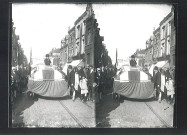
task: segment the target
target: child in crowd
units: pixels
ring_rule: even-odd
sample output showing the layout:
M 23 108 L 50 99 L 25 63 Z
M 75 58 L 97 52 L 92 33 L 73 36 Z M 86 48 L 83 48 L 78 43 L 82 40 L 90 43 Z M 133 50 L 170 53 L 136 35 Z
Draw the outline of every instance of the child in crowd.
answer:
M 166 82 L 167 96 L 170 103 L 172 103 L 174 99 L 174 94 L 175 94 L 173 80 L 171 76 L 167 79 L 169 80 Z
M 82 76 L 82 77 L 80 81 L 81 95 L 82 98 L 81 98 L 84 103 L 87 99 L 86 100 L 87 96 L 88 90 L 87 82 L 87 78 L 86 80 L 85 76 Z

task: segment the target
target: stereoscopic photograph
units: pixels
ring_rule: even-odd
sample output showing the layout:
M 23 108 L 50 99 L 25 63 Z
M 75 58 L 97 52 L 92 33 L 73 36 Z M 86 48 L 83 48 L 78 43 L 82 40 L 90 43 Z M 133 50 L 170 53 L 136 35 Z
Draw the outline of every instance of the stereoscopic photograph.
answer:
M 10 108 L 9 113 L 11 120 L 9 127 L 14 128 L 116 128 L 171 128 L 175 127 L 174 122 L 175 98 L 175 59 L 176 37 L 176 18 L 174 6 L 169 4 L 150 4 L 108 3 L 12 3 L 10 7 L 12 12 L 10 19 L 10 64 L 11 72 L 9 92 L 10 98 Z

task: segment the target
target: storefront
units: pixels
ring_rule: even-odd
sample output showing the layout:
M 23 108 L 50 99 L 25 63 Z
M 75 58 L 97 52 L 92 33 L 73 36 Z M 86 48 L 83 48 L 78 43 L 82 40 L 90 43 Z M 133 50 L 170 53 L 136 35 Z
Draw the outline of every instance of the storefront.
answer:
M 67 74 L 67 70 L 69 65 L 73 66 L 71 67 L 76 67 L 81 66 L 79 67 L 84 67 L 85 65 L 84 61 L 82 59 L 80 60 L 74 60 L 70 63 L 66 63 L 63 69 L 63 71 L 66 75 Z
M 169 67 L 169 63 L 167 59 L 166 61 L 160 61 L 155 64 L 152 64 L 149 70 L 149 72 L 152 76 L 153 74 L 153 70 L 156 65 L 159 69 L 164 68 L 168 68 Z

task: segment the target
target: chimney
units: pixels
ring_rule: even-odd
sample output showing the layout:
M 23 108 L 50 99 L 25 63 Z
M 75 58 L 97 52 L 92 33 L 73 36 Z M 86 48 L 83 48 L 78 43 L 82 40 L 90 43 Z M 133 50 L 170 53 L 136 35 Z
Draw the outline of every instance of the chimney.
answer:
M 94 15 L 93 7 L 92 9 L 92 4 L 90 2 L 88 5 L 87 3 L 86 11 L 90 12 L 89 13 L 89 15 L 90 17 L 93 13 Z

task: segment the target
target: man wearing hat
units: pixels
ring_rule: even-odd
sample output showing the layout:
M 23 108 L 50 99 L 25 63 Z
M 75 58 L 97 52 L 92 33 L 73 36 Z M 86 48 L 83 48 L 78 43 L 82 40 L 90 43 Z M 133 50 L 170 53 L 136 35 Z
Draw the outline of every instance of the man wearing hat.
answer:
M 45 65 L 50 65 L 51 63 L 50 59 L 49 58 L 49 54 L 46 54 L 46 59 L 44 61 Z
M 130 66 L 135 67 L 136 67 L 137 63 L 135 60 L 135 56 L 133 55 L 132 54 L 130 62 Z
M 159 71 L 157 66 L 154 67 L 153 80 L 154 84 L 154 88 L 156 91 L 156 99 L 157 97 L 160 104 L 161 100 L 161 73 Z
M 95 102 L 95 74 L 93 66 L 90 65 L 89 68 L 89 72 L 87 77 L 88 81 L 87 86 L 88 84 L 88 91 L 89 95 L 88 96 L 88 100 L 93 100 L 91 101 Z
M 74 95 L 73 94 L 75 82 L 75 73 L 73 69 L 72 65 L 69 65 L 67 74 L 68 88 L 70 91 L 70 96 Z

